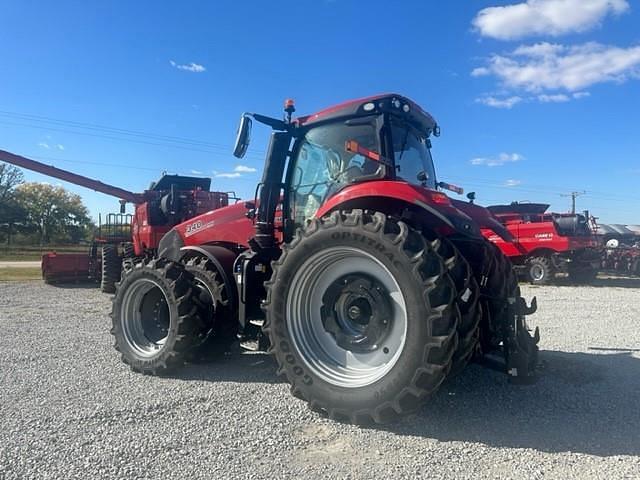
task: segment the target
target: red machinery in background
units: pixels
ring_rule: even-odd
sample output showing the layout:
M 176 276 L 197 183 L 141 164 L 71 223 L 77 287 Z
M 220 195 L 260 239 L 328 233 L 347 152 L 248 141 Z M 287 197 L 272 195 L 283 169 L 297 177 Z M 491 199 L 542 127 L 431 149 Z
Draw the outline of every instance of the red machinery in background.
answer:
M 65 281 L 96 278 L 100 280 L 102 290 L 107 293 L 113 293 L 121 271 L 123 259 L 130 257 L 147 257 L 155 254 L 160 239 L 174 226 L 196 216 L 229 205 L 229 198 L 236 198 L 225 192 L 210 192 L 211 179 L 176 175 L 164 175 L 142 193 L 136 193 L 5 151 L 0 149 L 1 161 L 91 189 L 120 199 L 120 214 L 108 214 L 106 223 L 99 226 L 92 246 L 86 254 L 64 254 L 48 253 L 43 256 L 42 266 L 44 279 L 51 281 Z M 134 215 L 124 215 L 125 203 L 135 204 Z
M 514 202 L 507 205 L 495 205 L 488 208 L 508 230 L 515 239 L 514 243 L 506 242 L 492 231 L 483 230 L 484 236 L 495 243 L 512 262 L 518 271 L 534 284 L 545 284 L 552 280 L 558 272 L 567 273 L 572 280 L 581 283 L 594 279 L 600 266 L 600 242 L 595 235 L 588 212 L 581 214 L 563 214 L 547 212 L 548 204 Z
M 636 225 L 606 224 L 599 224 L 595 234 L 600 237 L 603 246 L 601 257 L 601 268 L 606 271 L 623 274 L 640 276 L 640 226 Z

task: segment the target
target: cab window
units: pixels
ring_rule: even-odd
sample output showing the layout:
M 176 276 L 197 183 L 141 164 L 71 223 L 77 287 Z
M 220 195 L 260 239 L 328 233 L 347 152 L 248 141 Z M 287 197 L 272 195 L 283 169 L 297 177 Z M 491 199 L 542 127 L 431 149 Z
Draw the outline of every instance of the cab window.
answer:
M 346 185 L 374 177 L 381 169 L 381 165 L 359 154 L 346 151 L 345 145 L 348 140 L 356 141 L 360 146 L 376 152 L 380 152 L 378 135 L 373 123 L 360 123 L 353 125 L 346 123 L 340 123 L 321 126 L 309 130 L 299 142 L 291 165 L 289 198 L 290 216 L 297 227 L 304 226 L 306 220 L 311 218 L 326 200 Z
M 396 179 L 405 181 L 409 183 L 435 189 L 436 187 L 435 171 L 430 151 L 430 146 L 428 138 L 410 126 L 398 124 L 392 124 L 392 138 L 394 155 Z

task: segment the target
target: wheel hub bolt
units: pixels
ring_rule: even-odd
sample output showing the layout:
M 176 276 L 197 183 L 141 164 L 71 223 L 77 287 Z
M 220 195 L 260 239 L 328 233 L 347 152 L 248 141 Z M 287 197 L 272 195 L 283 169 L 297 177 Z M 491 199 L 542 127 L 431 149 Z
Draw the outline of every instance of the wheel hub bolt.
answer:
M 348 311 L 349 316 L 353 321 L 361 316 L 361 309 L 357 306 L 351 306 Z

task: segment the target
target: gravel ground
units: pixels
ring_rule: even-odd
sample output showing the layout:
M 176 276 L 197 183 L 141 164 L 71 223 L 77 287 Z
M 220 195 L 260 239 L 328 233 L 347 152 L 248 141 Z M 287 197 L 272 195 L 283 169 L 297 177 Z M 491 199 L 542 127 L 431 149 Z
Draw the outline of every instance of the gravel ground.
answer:
M 312 413 L 275 378 L 273 362 L 263 354 L 233 354 L 214 364 L 189 366 L 171 378 L 156 378 L 134 374 L 117 359 L 108 330 L 110 299 L 96 289 L 51 287 L 38 282 L 0 284 L 0 478 L 207 478 L 458 478 L 640 478 L 640 301 L 640 280 L 604 279 L 595 287 L 523 287 L 525 296 L 538 295 L 539 312 L 533 317 L 543 332 L 541 342 L 543 369 L 539 383 L 521 388 L 508 384 L 503 375 L 473 365 L 444 386 L 421 413 L 390 427 L 366 429 L 335 423 Z

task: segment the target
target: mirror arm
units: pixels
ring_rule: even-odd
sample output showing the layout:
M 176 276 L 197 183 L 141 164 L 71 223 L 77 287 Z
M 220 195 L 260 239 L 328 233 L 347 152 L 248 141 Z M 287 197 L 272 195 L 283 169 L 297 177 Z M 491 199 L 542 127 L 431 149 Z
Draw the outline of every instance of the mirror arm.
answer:
M 291 126 L 282 120 L 254 113 L 246 113 L 243 115 L 249 116 L 261 123 L 270 126 L 272 129 L 282 131 L 287 131 L 291 129 Z

